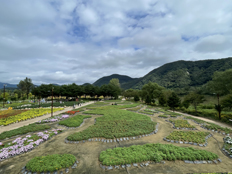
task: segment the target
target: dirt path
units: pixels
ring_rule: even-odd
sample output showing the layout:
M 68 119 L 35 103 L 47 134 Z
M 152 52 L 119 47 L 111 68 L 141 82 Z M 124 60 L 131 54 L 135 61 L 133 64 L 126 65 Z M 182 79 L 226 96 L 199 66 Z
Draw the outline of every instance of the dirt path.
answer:
M 228 125 L 229 124 L 219 122 L 205 118 L 201 117 L 195 116 L 188 114 L 176 111 L 173 112 L 181 114 L 185 116 L 189 116 L 202 120 L 207 122 L 216 124 L 222 127 L 226 127 L 230 129 L 232 129 L 232 126 Z
M 89 119 L 85 120 L 83 125 L 76 129 L 67 129 L 62 133 L 53 138 L 47 142 L 43 143 L 33 150 L 27 153 L 8 159 L 4 161 L 0 162 L 0 173 L 7 174 L 15 174 L 19 173 L 23 166 L 32 158 L 36 156 L 55 154 L 71 153 L 76 156 L 80 163 L 76 169 L 71 169 L 69 173 L 72 174 L 107 174 L 105 173 L 114 174 L 138 174 L 169 173 L 176 174 L 197 173 L 202 172 L 206 173 L 221 172 L 232 172 L 232 160 L 227 157 L 222 153 L 218 147 L 217 141 L 211 137 L 208 140 L 208 147 L 202 147 L 198 146 L 183 144 L 178 144 L 174 143 L 173 145 L 183 147 L 192 147 L 196 149 L 206 150 L 217 154 L 222 161 L 222 163 L 214 164 L 187 164 L 182 161 L 169 161 L 165 160 L 165 164 L 151 164 L 147 167 L 133 167 L 127 168 L 128 172 L 120 167 L 120 170 L 114 169 L 109 171 L 105 171 L 100 168 L 99 164 L 99 156 L 101 151 L 105 150 L 109 148 L 122 147 L 127 147 L 133 145 L 141 145 L 150 143 L 173 144 L 162 140 L 164 137 L 168 135 L 174 130 L 171 123 L 164 121 L 166 120 L 158 117 L 159 114 L 155 114 L 152 116 L 148 116 L 154 121 L 159 123 L 159 129 L 158 133 L 150 136 L 134 140 L 120 142 L 120 145 L 116 143 L 89 142 L 76 144 L 68 144 L 64 143 L 65 138 L 69 135 L 75 132 L 79 132 L 85 130 L 90 126 L 94 124 L 94 119 L 98 117 L 94 115 Z M 219 134 L 211 132 L 213 135 L 219 142 L 220 148 L 223 143 L 223 136 Z M 189 121 L 189 123 L 195 126 L 200 131 L 207 131 L 192 121 Z M 57 124 L 54 124 L 53 128 L 55 128 Z
M 0 133 L 3 133 L 1 132 L 12 130 L 23 126 L 28 125 L 32 123 L 34 123 L 43 119 L 45 119 L 51 117 L 51 113 L 49 114 L 48 114 L 38 117 L 24 121 L 17 123 L 11 124 L 7 126 L 1 126 L 0 129 Z M 59 115 L 61 113 L 72 110 L 74 108 L 72 107 L 68 107 L 64 109 L 65 110 L 55 112 L 53 113 L 54 117 L 55 115 Z M 91 102 L 84 103 L 82 106 L 75 107 L 78 108 L 94 103 L 93 101 Z

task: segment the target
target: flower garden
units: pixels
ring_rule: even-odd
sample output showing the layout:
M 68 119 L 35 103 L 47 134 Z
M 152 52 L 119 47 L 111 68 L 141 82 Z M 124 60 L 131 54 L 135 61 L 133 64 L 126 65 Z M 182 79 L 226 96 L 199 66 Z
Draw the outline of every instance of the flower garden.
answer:
M 38 173 L 36 174 L 47 173 L 61 174 L 68 173 L 103 173 L 107 170 L 119 173 L 124 172 L 116 170 L 126 170 L 131 173 L 152 173 L 155 171 L 158 173 L 166 173 L 167 167 L 169 171 L 176 173 L 184 171 L 185 174 L 189 172 L 196 173 L 207 171 L 213 172 L 217 170 L 224 171 L 229 171 L 232 161 L 226 157 L 232 155 L 232 142 L 231 137 L 223 139 L 224 133 L 230 134 L 231 130 L 190 117 L 177 117 L 182 115 L 174 113 L 157 108 L 143 106 L 138 103 L 124 102 L 116 101 L 117 105 L 111 105 L 112 101 L 99 102 L 69 111 L 65 111 L 61 114 L 46 118 L 31 124 L 0 133 L 0 165 L 3 164 L 0 169 L 0 173 Z M 10 110 L 12 115 L 5 118 L 5 123 L 9 118 L 9 123 L 15 117 L 15 122 L 34 118 L 47 113 L 51 109 L 41 108 L 40 109 L 22 110 L 23 112 L 13 115 L 14 110 Z M 167 121 L 161 118 L 167 118 L 176 128 L 185 129 L 187 130 L 174 130 Z M 215 138 L 224 145 L 219 148 L 223 151 L 218 151 Z M 195 121 L 194 125 L 188 123 L 187 119 Z M 110 142 L 104 141 L 98 142 L 103 139 L 114 140 Z M 154 132 L 159 124 L 159 132 Z M 197 167 L 194 164 L 204 164 Z M 88 143 L 76 143 L 84 141 Z M 15 168 L 10 168 L 13 164 Z M 214 134 L 218 135 L 213 138 Z M 196 128 L 198 130 L 190 130 Z

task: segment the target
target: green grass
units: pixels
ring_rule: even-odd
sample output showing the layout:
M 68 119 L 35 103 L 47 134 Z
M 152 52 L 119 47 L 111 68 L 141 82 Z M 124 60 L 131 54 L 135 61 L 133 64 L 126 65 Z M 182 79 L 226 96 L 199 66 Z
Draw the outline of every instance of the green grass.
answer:
M 204 143 L 205 141 L 205 137 L 211 133 L 206 132 L 202 132 L 186 131 L 173 131 L 171 134 L 166 137 L 167 139 L 172 140 L 181 141 L 185 141 L 197 143 Z
M 143 107 L 134 107 L 136 108 L 132 108 L 126 109 L 129 111 L 137 111 L 141 109 Z
M 147 116 L 135 113 L 125 110 L 121 110 L 114 106 L 103 106 L 105 107 L 101 107 L 94 110 L 84 112 L 83 113 L 105 115 L 96 119 L 96 123 L 85 130 L 81 132 L 75 133 L 67 137 L 69 138 L 66 139 L 73 141 L 86 140 L 90 138 L 98 137 L 111 138 L 109 139 L 117 138 L 121 137 L 134 136 L 151 133 L 155 128 L 156 123 L 152 122 L 150 118 Z
M 166 115 L 160 115 L 157 117 L 168 118 L 168 116 Z
M 195 126 L 189 124 L 187 120 L 176 120 L 170 119 L 168 120 L 175 124 L 175 127 L 184 128 L 195 128 Z
M 159 162 L 162 160 L 167 160 L 171 161 L 180 160 L 189 160 L 193 161 L 198 160 L 213 160 L 218 158 L 218 155 L 208 151 L 204 150 L 197 150 L 191 147 L 181 147 L 175 146 L 171 144 L 147 144 L 143 145 L 133 145 L 129 147 L 119 147 L 112 149 L 107 149 L 106 151 L 102 151 L 100 154 L 99 159 L 102 164 L 107 166 L 111 165 L 115 165 L 128 164 L 141 162 L 148 161 L 152 161 Z
M 223 131 L 228 134 L 228 133 L 232 133 L 232 130 L 230 129 L 225 127 L 225 128 L 215 124 L 211 123 L 208 124 L 210 125 L 207 125 L 203 126 L 209 129 L 219 131 Z
M 143 110 L 141 111 L 138 112 L 140 113 L 151 115 L 154 115 L 154 112 L 153 112 Z
M 52 128 L 48 125 L 36 124 L 35 123 L 25 126 L 15 129 L 8 131 L 2 132 L 0 135 L 0 140 L 2 140 L 6 138 L 9 138 L 14 136 L 26 134 L 30 132 L 42 131 L 43 130 L 49 129 Z
M 54 155 L 41 156 L 32 158 L 26 165 L 26 169 L 32 172 L 51 172 L 56 171 L 60 169 L 65 168 L 72 166 L 75 162 L 76 161 L 76 157 L 74 155 L 70 154 L 61 154 L 63 155 L 57 154 L 52 154 Z
M 69 118 L 61 121 L 57 124 L 69 127 L 76 127 L 80 126 L 84 119 L 87 118 L 91 118 L 91 116 L 75 115 L 77 116 L 74 116 L 70 118 Z

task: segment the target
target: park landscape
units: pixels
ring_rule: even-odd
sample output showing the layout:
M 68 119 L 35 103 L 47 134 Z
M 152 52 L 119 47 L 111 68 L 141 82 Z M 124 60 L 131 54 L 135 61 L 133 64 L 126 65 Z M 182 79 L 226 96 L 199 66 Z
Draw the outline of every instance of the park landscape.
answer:
M 99 102 L 86 102 L 84 106 L 74 109 L 70 107 L 66 108 L 67 111 L 62 112 L 63 108 L 59 108 L 59 114 L 54 116 L 43 119 L 47 114 L 42 116 L 36 115 L 41 120 L 34 122 L 33 119 L 28 120 L 34 123 L 14 129 L 13 125 L 24 123 L 25 121 L 9 124 L 9 129 L 4 131 L 0 130 L 0 137 L 1 143 L 5 145 L 0 150 L 4 148 L 11 147 L 13 143 L 24 143 L 25 149 L 20 153 L 11 157 L 4 159 L 0 151 L 1 164 L 0 173 L 89 173 L 193 173 L 216 172 L 226 172 L 231 171 L 232 159 L 225 155 L 222 149 L 224 144 L 223 138 L 228 135 L 232 135 L 231 127 L 222 123 L 223 127 L 217 126 L 218 132 L 207 129 L 212 127 L 211 123 L 200 119 L 182 114 L 168 111 L 158 107 L 149 106 L 143 103 L 130 101 L 116 100 L 108 100 Z M 162 119 L 162 115 L 167 116 Z M 19 118 L 14 115 L 11 117 Z M 203 146 L 204 142 L 208 145 Z M 30 109 L 31 112 L 36 109 Z

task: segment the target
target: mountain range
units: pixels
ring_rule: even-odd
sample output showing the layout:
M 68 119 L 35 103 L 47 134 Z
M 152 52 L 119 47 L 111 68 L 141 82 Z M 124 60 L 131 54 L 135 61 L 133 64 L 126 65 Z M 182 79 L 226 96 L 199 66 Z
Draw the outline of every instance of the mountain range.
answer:
M 203 85 L 212 79 L 213 73 L 216 71 L 224 71 L 232 68 L 232 57 L 227 58 L 217 59 L 206 60 L 194 61 L 187 61 L 181 60 L 165 64 L 153 70 L 144 76 L 139 78 L 132 78 L 128 76 L 123 75 L 115 74 L 108 76 L 102 77 L 92 84 L 99 87 L 104 84 L 108 84 L 112 78 L 118 78 L 122 88 L 125 89 L 133 88 L 134 89 L 141 89 L 143 85 L 149 82 L 149 81 L 154 82 L 158 84 L 167 88 L 179 88 L 194 87 Z

